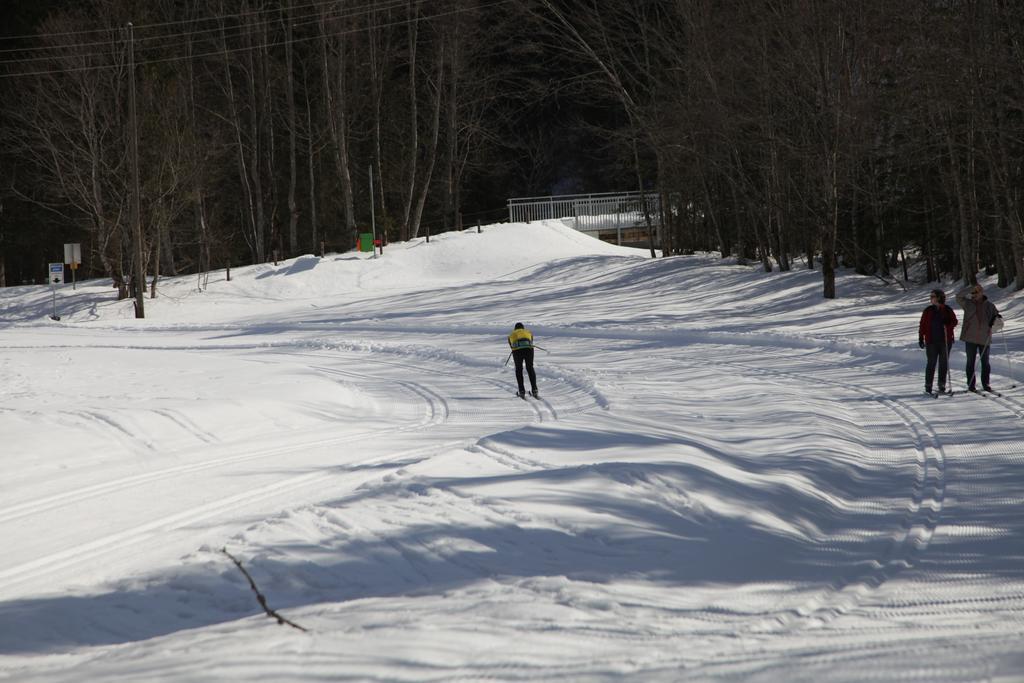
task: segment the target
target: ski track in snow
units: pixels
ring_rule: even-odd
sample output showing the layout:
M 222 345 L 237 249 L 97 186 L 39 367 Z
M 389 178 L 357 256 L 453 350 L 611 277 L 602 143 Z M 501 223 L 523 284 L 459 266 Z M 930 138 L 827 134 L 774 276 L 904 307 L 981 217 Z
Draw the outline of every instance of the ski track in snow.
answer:
M 418 422 L 385 430 L 373 429 L 339 437 L 292 441 L 285 446 L 268 448 L 236 455 L 218 456 L 206 448 L 204 460 L 118 479 L 41 498 L 25 503 L 0 509 L 0 524 L 12 523 L 22 518 L 77 505 L 85 501 L 161 481 L 169 482 L 213 470 L 232 468 L 258 460 L 277 459 L 299 450 L 314 447 L 352 446 L 361 442 L 379 441 L 388 434 L 427 429 L 447 423 L 451 416 L 450 402 L 441 391 L 425 383 L 407 380 L 392 380 L 393 384 L 419 401 L 424 406 L 424 415 Z M 98 562 L 107 554 L 134 547 L 167 531 L 187 527 L 201 521 L 243 509 L 261 500 L 277 499 L 321 483 L 335 475 L 331 472 L 320 472 L 294 477 L 126 529 L 31 561 L 0 570 L 0 600 L 61 580 L 61 573 L 73 575 L 83 563 Z M 271 355 L 316 360 L 319 364 L 308 366 L 320 373 L 363 382 L 380 381 L 371 374 L 323 365 L 331 356 L 321 353 L 277 351 Z M 404 373 L 417 372 L 429 377 L 445 376 L 461 380 L 473 378 L 469 373 L 376 360 L 366 351 L 361 365 L 376 365 L 396 369 Z M 548 404 L 530 400 L 529 408 L 536 423 L 557 418 L 557 412 Z M 400 469 L 408 457 L 418 451 L 442 451 L 462 441 L 449 441 L 441 446 L 397 453 L 392 456 L 399 462 L 391 469 Z M 131 433 L 103 414 L 79 411 L 100 422 L 112 425 L 120 432 Z M 513 386 L 504 381 L 488 379 L 487 384 L 512 394 Z M 368 459 L 345 463 L 351 469 L 380 461 L 379 455 Z M 205 434 L 204 441 L 212 440 L 212 435 Z
M 908 491 L 905 517 L 899 527 L 893 530 L 890 544 L 884 553 L 871 562 L 868 570 L 838 577 L 828 585 L 826 591 L 809 599 L 800 605 L 767 621 L 755 622 L 735 633 L 734 637 L 754 636 L 761 637 L 767 632 L 823 627 L 833 620 L 854 610 L 874 591 L 899 572 L 913 567 L 918 556 L 927 550 L 943 512 L 946 484 L 946 456 L 941 437 L 911 402 L 891 397 L 857 383 L 820 378 L 828 374 L 820 365 L 802 370 L 815 378 L 817 384 L 853 393 L 870 401 L 869 405 L 882 409 L 897 418 L 907 433 L 912 434 L 917 454 L 915 459 L 916 471 L 912 488 Z M 470 449 L 518 472 L 533 472 L 545 468 L 543 463 L 520 456 L 514 451 L 493 446 L 486 440 L 482 440 Z M 731 361 L 718 361 L 744 370 L 772 375 L 783 386 L 806 384 L 806 376 L 795 372 L 745 365 Z M 1021 602 L 1020 593 L 1003 597 L 1003 602 Z M 801 359 L 794 364 L 808 365 L 809 361 Z M 1019 417 L 1018 410 L 1011 408 L 1010 412 Z
M 332 447 L 378 440 L 387 434 L 426 429 L 447 421 L 447 404 L 443 398 L 429 389 L 410 381 L 402 381 L 400 386 L 424 404 L 424 417 L 417 422 L 385 430 L 373 429 L 337 437 L 328 437 L 312 440 L 292 439 L 285 445 L 252 451 L 249 443 L 228 450 L 246 449 L 242 454 L 206 457 L 201 461 L 107 481 L 101 484 L 66 491 L 18 505 L 0 509 L 0 524 L 12 523 L 22 518 L 62 508 L 74 507 L 85 501 L 132 489 L 138 485 L 159 482 L 188 481 L 183 477 L 218 469 L 226 469 L 260 460 L 276 459 L 302 449 Z M 25 563 L 0 570 L 0 598 L 9 597 L 34 586 L 42 586 L 57 579 L 50 575 L 56 572 L 73 570 L 81 563 L 98 560 L 114 550 L 129 548 L 168 530 L 184 528 L 197 522 L 244 508 L 254 502 L 280 496 L 323 481 L 333 476 L 331 471 L 322 471 L 289 478 L 160 518 Z M 354 468 L 375 462 L 380 458 L 374 457 L 347 463 L 347 467 Z M 428 448 L 394 454 L 399 461 L 420 450 L 432 450 Z M 94 418 L 105 423 L 114 422 L 94 413 Z M 204 449 L 203 454 L 209 456 L 212 451 Z
M 942 512 L 946 480 L 945 456 L 940 438 L 930 427 L 922 415 L 906 402 L 881 395 L 877 392 L 851 383 L 822 378 L 813 373 L 807 373 L 817 378 L 813 382 L 858 394 L 887 409 L 901 421 L 909 433 L 913 434 L 918 455 L 916 459 L 917 471 L 913 488 L 909 493 L 907 515 L 899 529 L 894 532 L 893 542 L 886 554 L 872 563 L 876 566 L 864 575 L 839 578 L 830 587 L 826 594 L 814 598 L 781 619 L 780 627 L 793 628 L 795 624 L 818 627 L 856 607 L 862 597 L 872 590 L 877 588 L 897 571 L 912 566 L 916 555 L 926 550 Z M 751 372 L 760 372 L 790 380 L 790 384 L 805 382 L 804 376 L 793 372 L 751 367 L 729 361 L 723 362 Z
M 874 591 L 899 572 L 914 566 L 917 557 L 927 549 L 943 510 L 946 482 L 946 458 L 941 438 L 911 402 L 890 397 L 874 389 L 849 381 L 820 378 L 829 375 L 822 364 L 799 369 L 801 373 L 748 365 L 726 360 L 718 362 L 749 372 L 767 374 L 773 383 L 788 388 L 805 386 L 807 375 L 815 376 L 817 385 L 827 385 L 829 393 L 838 389 L 866 399 L 861 416 L 865 425 L 881 421 L 868 413 L 883 412 L 895 417 L 906 431 L 913 436 L 916 451 L 914 484 L 906 493 L 906 510 L 901 524 L 892 531 L 889 545 L 882 554 L 867 563 L 869 567 L 856 573 L 841 574 L 828 584 L 824 591 L 767 620 L 756 620 L 733 632 L 730 637 L 763 640 L 766 634 L 792 631 L 808 628 L 820 629 L 832 621 L 854 610 Z M 485 437 L 466 450 L 480 454 L 518 473 L 529 473 L 545 470 L 546 464 L 497 445 Z M 455 495 L 449 504 L 454 508 L 464 507 L 467 500 L 481 509 L 478 514 L 492 517 L 498 513 L 502 525 L 514 525 L 525 522 L 523 515 L 475 496 L 469 497 Z M 416 570 L 419 554 L 395 545 L 396 550 L 424 580 L 430 581 L 430 575 Z M 436 511 L 444 496 L 453 496 L 453 491 L 430 487 L 429 506 Z M 716 654 L 713 649 L 704 655 L 705 663 L 713 663 L 716 657 L 733 658 L 732 648 L 726 647 Z M 489 575 L 485 569 L 456 562 L 462 569 L 478 571 L 481 576 Z M 812 365 L 812 361 L 802 358 L 796 361 L 787 358 L 789 366 Z M 651 491 L 639 484 L 632 483 L 641 495 L 650 495 Z M 424 372 L 424 368 L 399 363 L 402 368 Z M 574 536 L 573 527 L 564 527 L 561 531 Z M 885 441 L 890 425 L 878 435 Z M 408 509 L 407 515 L 416 516 L 418 507 Z M 1008 599 L 1019 600 L 1019 595 Z
M 1024 642 L 1024 583 L 1017 549 L 986 559 L 987 539 L 1021 540 L 1020 494 L 992 484 L 1024 465 L 1024 399 L 1010 390 L 1002 397 L 927 397 L 917 391 L 922 369 L 902 351 L 754 329 L 673 325 L 656 304 L 634 312 L 625 305 L 665 279 L 691 276 L 674 265 L 630 258 L 599 269 L 594 257 L 511 270 L 496 281 L 443 291 L 463 308 L 419 292 L 386 298 L 373 315 L 342 307 L 249 328 L 198 324 L 144 338 L 103 342 L 103 349 L 190 355 L 230 374 L 251 365 L 270 373 L 253 400 L 300 385 L 287 402 L 304 421 L 294 429 L 271 408 L 255 411 L 252 437 L 224 430 L 187 403 L 81 408 L 41 400 L 26 410 L 3 408 L 0 416 L 58 426 L 115 443 L 138 460 L 98 460 L 111 476 L 96 480 L 58 472 L 41 495 L 0 504 L 0 532 L 24 545 L 19 559 L 0 565 L 0 637 L 0 679 L 39 681 L 164 679 L 169 680 L 623 680 L 848 681 L 852 680 L 1013 681 Z M 519 400 L 510 368 L 496 367 L 492 345 L 498 326 L 472 320 L 506 296 L 510 282 L 519 285 L 516 296 L 558 321 L 541 327 L 560 348 L 536 358 L 542 399 Z M 241 558 L 275 606 L 312 633 L 282 632 L 259 612 L 241 579 L 213 550 L 223 545 Z M 26 523 L 41 528 L 122 504 L 130 514 L 72 528 L 55 548 L 17 535 Z M 71 342 L 8 348 L 65 354 L 50 378 L 60 378 L 90 340 L 85 333 Z M 33 397 L 31 378 L 5 362 L 10 398 Z M 693 295 L 720 296 L 721 288 L 692 279 Z M 36 617 L 53 613 L 69 619 L 65 632 Z M 146 425 L 165 425 L 144 438 L 137 432 Z M 369 270 L 355 278 L 373 288 Z M 509 305 L 497 318 L 518 317 Z
M 894 416 L 913 438 L 917 454 L 913 486 L 907 493 L 905 518 L 898 529 L 894 529 L 886 552 L 873 560 L 867 570 L 837 575 L 822 592 L 770 618 L 747 621 L 738 631 L 734 628 L 725 646 L 708 648 L 701 660 L 712 666 L 718 658 L 733 659 L 733 639 L 765 640 L 767 635 L 823 626 L 858 607 L 866 597 L 897 573 L 913 566 L 917 557 L 927 549 L 943 509 L 946 481 L 946 459 L 941 438 L 912 403 L 847 380 L 831 379 L 823 364 L 802 354 L 797 358 L 786 358 L 774 347 L 775 358 L 788 369 L 720 359 L 717 364 L 761 375 L 780 389 L 806 394 L 807 376 L 814 376 L 815 390 L 825 386 L 825 394 L 845 392 L 867 400 L 858 406 L 868 436 L 872 422 L 884 422 L 872 414 L 882 411 Z M 264 497 L 300 490 L 330 477 L 331 473 L 313 473 L 295 477 L 160 519 L 0 572 L 5 592 L 19 587 L 19 580 L 52 579 L 53 572 L 74 571 L 78 564 L 103 557 L 106 553 L 134 545 L 167 529 L 180 528 L 239 508 Z M 430 383 L 440 377 L 461 381 L 476 379 L 509 396 L 510 409 L 521 406 L 507 381 L 484 377 L 451 365 L 426 367 L 416 362 L 378 360 L 366 353 L 361 366 L 381 366 L 424 381 L 394 380 L 394 384 L 424 405 L 420 422 L 392 429 L 398 431 L 429 428 L 449 422 L 453 413 L 472 420 L 472 412 L 444 397 L 448 391 Z M 0 523 L 148 482 L 285 454 L 311 444 L 306 443 L 172 467 L 42 499 L 30 504 L 0 509 Z M 531 520 L 500 502 L 463 494 L 441 487 L 433 486 L 420 492 L 403 516 L 416 517 L 427 504 L 435 517 L 440 507 L 465 516 L 470 508 L 499 526 L 511 528 Z M 607 409 L 608 400 L 595 391 L 586 402 L 579 399 L 586 381 L 559 382 L 558 377 L 573 377 L 573 371 L 548 367 L 554 382 L 548 381 L 545 400 L 524 402 L 533 416 L 522 423 L 539 423 L 559 418 L 546 397 L 571 398 L 572 413 Z M 378 530 L 377 537 L 406 561 L 417 580 L 429 583 L 433 574 L 417 568 L 423 556 L 450 563 L 462 571 L 482 577 L 491 576 L 491 569 L 449 557 L 424 545 L 412 550 L 390 540 L 391 532 Z M 477 453 L 514 472 L 527 474 L 544 470 L 549 466 L 483 437 L 466 447 L 469 452 Z M 265 362 L 276 363 L 275 357 L 302 358 L 317 372 L 358 382 L 377 381 L 373 374 L 325 365 L 326 354 L 277 349 Z M 381 485 L 414 490 L 418 485 L 410 475 L 401 453 L 403 463 L 391 468 L 392 473 L 378 477 Z M 380 438 L 380 434 L 366 432 L 318 441 L 317 446 Z M 641 496 L 650 496 L 656 491 L 643 482 L 623 480 Z M 390 355 L 417 360 L 422 354 L 399 349 Z M 578 535 L 573 526 L 553 527 L 570 536 Z M 356 460 L 347 466 L 356 467 L 364 463 Z M 711 623 L 719 621 L 712 615 L 706 616 Z M 1006 596 L 1019 602 L 1020 595 Z

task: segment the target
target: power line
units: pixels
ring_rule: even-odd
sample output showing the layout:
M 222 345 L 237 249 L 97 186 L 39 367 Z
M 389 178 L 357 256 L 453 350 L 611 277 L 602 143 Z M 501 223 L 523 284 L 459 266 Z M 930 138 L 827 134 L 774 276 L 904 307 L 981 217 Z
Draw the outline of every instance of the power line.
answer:
M 487 10 L 516 0 L 494 0 L 479 5 L 426 15 L 329 33 L 303 38 L 294 38 L 290 41 L 284 40 L 260 43 L 255 45 L 240 48 L 220 49 L 212 52 L 138 61 L 137 65 L 149 65 L 212 57 L 259 49 L 264 49 L 286 45 L 307 42 L 325 37 L 338 37 L 360 33 L 364 31 L 396 27 L 409 24 L 414 22 L 418 23 L 478 10 Z M 0 79 L 19 77 L 65 74 L 120 68 L 118 65 L 104 64 L 93 66 L 73 67 L 36 71 L 0 73 Z M 0 65 L 10 65 L 37 61 L 41 58 L 29 58 L 12 60 L 0 61 Z M 107 57 L 110 53 L 92 53 L 78 57 Z M 108 45 L 112 48 L 122 45 L 123 41 L 109 41 Z M 331 18 L 347 18 L 361 14 L 355 13 Z M 231 36 L 255 35 L 251 32 L 240 33 Z M 413 0 L 417 4 L 424 4 L 429 0 Z M 381 10 L 376 9 L 360 12 L 366 14 Z M 183 46 L 183 44 L 163 47 L 164 49 Z M 307 25 L 314 22 L 310 21 L 300 25 Z M 394 4 L 400 4 L 400 0 L 395 0 Z M 210 32 L 208 28 L 201 32 Z
M 212 21 L 222 21 L 229 18 L 238 18 L 250 16 L 255 16 L 271 12 L 278 12 L 283 8 L 277 7 L 239 13 L 220 15 L 212 17 L 199 17 L 195 19 L 187 19 L 156 23 L 145 24 L 134 26 L 138 30 L 190 24 L 195 22 Z M 60 32 L 45 34 L 28 34 L 8 36 L 0 36 L 0 41 L 12 40 L 25 40 L 40 37 L 57 37 L 83 35 L 108 32 L 110 28 L 88 29 L 77 31 Z M 299 10 L 336 4 L 338 0 L 325 0 L 292 7 Z
M 214 33 L 223 29 L 226 19 L 238 19 L 242 17 L 273 13 L 279 16 L 246 24 L 238 23 L 231 30 L 240 30 L 248 27 L 267 26 L 281 21 L 281 13 L 285 8 L 279 8 L 235 15 L 227 15 L 153 24 L 147 26 L 170 26 L 199 24 L 217 21 L 221 25 L 210 28 L 194 29 L 177 33 L 136 37 L 137 44 L 153 41 L 195 36 L 206 33 Z M 341 18 L 355 17 L 372 13 L 392 10 L 407 4 L 407 0 L 388 0 L 378 1 L 373 4 L 350 8 L 338 6 L 335 0 L 327 2 L 290 8 L 290 11 L 314 7 L 321 8 L 331 5 L 330 16 Z M 109 47 L 113 44 L 120 44 L 124 40 L 116 39 L 89 42 L 0 49 L 0 55 L 8 53 L 27 53 L 95 47 Z M 45 33 L 24 36 L 25 39 L 43 39 L 78 34 L 79 32 Z M 108 33 L 125 30 L 121 25 L 91 30 L 87 33 Z M 14 60 L 0 61 L 0 64 L 49 59 L 53 56 L 29 57 Z M 313 17 L 320 17 L 322 12 L 295 15 L 290 21 L 299 21 Z M 422 4 L 429 0 L 411 0 L 415 4 Z M 140 31 L 140 26 L 134 26 L 136 31 Z

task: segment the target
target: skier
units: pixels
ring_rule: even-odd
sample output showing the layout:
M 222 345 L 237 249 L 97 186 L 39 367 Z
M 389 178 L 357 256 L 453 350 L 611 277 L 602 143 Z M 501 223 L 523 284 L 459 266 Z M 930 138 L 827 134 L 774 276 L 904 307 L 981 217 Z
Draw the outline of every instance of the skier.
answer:
M 974 285 L 959 292 L 956 297 L 957 302 L 963 309 L 963 324 L 959 338 L 965 342 L 967 355 L 966 364 L 966 373 L 968 390 L 976 393 L 975 359 L 980 355 L 982 384 L 984 392 L 993 392 L 989 383 L 991 370 L 989 356 L 993 327 L 998 320 L 1001 324 L 1001 316 L 995 306 L 986 298 L 982 285 Z
M 945 305 L 945 292 L 940 289 L 935 289 L 930 292 L 930 305 L 923 310 L 919 324 L 919 348 L 926 349 L 927 359 L 925 376 L 927 393 L 933 394 L 933 385 L 936 363 L 939 369 L 939 393 L 945 393 L 948 373 L 948 359 L 954 340 L 953 329 L 959 323 L 953 309 Z
M 520 322 L 516 322 L 512 333 L 508 337 L 508 342 L 511 349 L 515 364 L 515 369 L 518 386 L 518 394 L 519 398 L 525 398 L 525 391 L 523 371 L 523 364 L 525 363 L 532 389 L 531 393 L 534 398 L 539 398 L 536 377 L 533 365 L 534 353 L 534 341 L 533 334 Z

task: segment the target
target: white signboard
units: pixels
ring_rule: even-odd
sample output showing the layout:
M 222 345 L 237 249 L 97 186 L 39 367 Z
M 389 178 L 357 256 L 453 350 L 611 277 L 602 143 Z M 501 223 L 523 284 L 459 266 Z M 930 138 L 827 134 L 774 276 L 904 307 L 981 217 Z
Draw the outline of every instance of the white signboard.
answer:
M 64 263 L 49 263 L 49 284 L 54 285 L 63 284 L 64 280 Z
M 81 262 L 81 247 L 80 243 L 66 243 L 64 246 L 64 263 L 70 264 L 72 269 L 76 269 Z

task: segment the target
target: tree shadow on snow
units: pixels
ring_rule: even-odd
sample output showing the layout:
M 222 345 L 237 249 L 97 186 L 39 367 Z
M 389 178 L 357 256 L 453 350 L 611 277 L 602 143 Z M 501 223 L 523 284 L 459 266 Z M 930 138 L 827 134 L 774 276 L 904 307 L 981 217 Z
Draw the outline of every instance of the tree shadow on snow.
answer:
M 1018 514 L 1024 495 L 1013 487 L 1019 479 L 1019 457 L 1005 451 L 977 458 L 967 470 L 948 471 L 945 485 L 983 493 L 956 501 L 956 521 L 971 533 L 936 534 L 925 552 L 910 554 L 897 538 L 905 523 L 928 523 L 907 510 L 917 492 L 912 468 L 898 475 L 892 468 L 826 459 L 810 452 L 747 459 L 717 451 L 712 460 L 606 461 L 484 476 L 388 478 L 316 509 L 318 537 L 284 531 L 279 540 L 239 554 L 274 608 L 283 611 L 324 603 L 401 596 L 439 596 L 489 580 L 510 583 L 548 578 L 604 584 L 625 580 L 681 590 L 699 587 L 731 588 L 764 583 L 787 583 L 806 590 L 853 582 L 901 552 L 914 565 L 937 574 L 938 580 L 1021 581 L 1024 540 Z M 0 604 L 0 654 L 53 653 L 76 647 L 128 643 L 262 614 L 247 584 L 232 564 L 219 556 L 157 574 L 101 594 L 16 600 Z M 547 440 L 566 453 L 609 448 L 663 453 L 687 445 L 678 439 L 609 430 L 599 435 L 535 427 L 499 435 L 482 443 L 521 454 Z M 383 510 L 402 519 L 391 527 L 358 534 L 346 520 L 381 519 Z M 987 607 L 995 612 L 1006 608 L 994 599 Z M 873 505 L 855 505 L 859 499 L 871 499 Z

